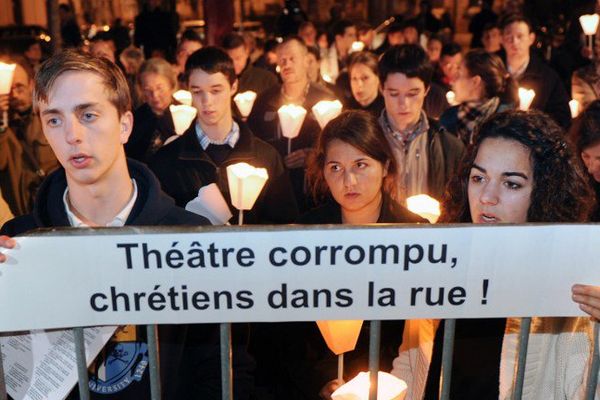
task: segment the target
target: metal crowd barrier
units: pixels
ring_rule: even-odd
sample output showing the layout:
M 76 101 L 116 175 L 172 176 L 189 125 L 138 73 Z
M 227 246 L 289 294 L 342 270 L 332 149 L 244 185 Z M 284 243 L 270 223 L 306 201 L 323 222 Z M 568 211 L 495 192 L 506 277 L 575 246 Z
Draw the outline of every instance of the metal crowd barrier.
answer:
M 227 323 L 220 324 L 221 374 L 222 400 L 233 400 L 231 324 Z M 444 321 L 444 335 L 442 359 L 442 381 L 440 399 L 446 400 L 450 399 L 451 375 L 454 337 L 456 320 L 448 319 Z M 146 325 L 148 339 L 151 400 L 161 400 L 161 393 L 158 353 L 157 325 Z M 369 366 L 371 385 L 369 400 L 377 400 L 377 373 L 379 369 L 379 361 L 381 326 L 381 321 L 370 321 L 369 356 Z M 519 336 L 518 364 L 512 399 L 519 400 L 522 396 L 528 340 L 531 323 L 531 318 L 522 318 Z M 87 366 L 85 359 L 85 349 L 83 328 L 73 328 L 78 374 L 78 385 L 81 400 L 90 400 Z M 586 384 L 585 400 L 594 400 L 595 393 L 598 383 L 598 375 L 600 364 L 598 336 L 600 323 L 594 323 L 594 333 L 593 354 Z M 7 395 L 2 364 L 2 358 L 0 352 L 0 400 L 7 400 Z
M 222 400 L 233 400 L 231 323 L 220 323 L 220 332 L 221 378 Z M 442 355 L 442 364 L 440 400 L 448 400 L 450 395 L 453 349 L 456 320 L 447 318 L 444 322 L 444 333 Z M 158 348 L 157 325 L 146 325 L 149 357 L 149 372 L 151 392 L 151 400 L 161 400 L 160 374 Z M 371 383 L 369 394 L 369 400 L 377 400 L 377 373 L 379 369 L 379 361 L 381 326 L 381 321 L 370 321 L 369 356 L 369 367 Z M 82 327 L 73 327 L 78 377 L 78 386 L 81 400 L 90 400 L 87 364 L 85 358 L 85 352 L 84 331 Z M 531 322 L 531 318 L 522 318 L 520 327 L 517 372 L 513 386 L 513 392 L 512 399 L 517 400 L 521 399 L 522 395 L 527 349 Z M 600 323 L 595 322 L 593 333 L 593 352 L 586 384 L 585 400 L 594 400 L 595 393 L 598 383 L 598 374 L 600 367 L 599 343 Z M 8 400 L 2 360 L 2 355 L 0 351 L 0 400 Z M 80 230 L 60 231 L 62 235 L 73 235 L 82 234 Z M 109 230 L 98 230 L 97 234 L 108 234 L 115 233 Z M 43 232 L 41 234 L 52 235 L 57 233 Z M 138 233 L 144 229 L 132 228 Z

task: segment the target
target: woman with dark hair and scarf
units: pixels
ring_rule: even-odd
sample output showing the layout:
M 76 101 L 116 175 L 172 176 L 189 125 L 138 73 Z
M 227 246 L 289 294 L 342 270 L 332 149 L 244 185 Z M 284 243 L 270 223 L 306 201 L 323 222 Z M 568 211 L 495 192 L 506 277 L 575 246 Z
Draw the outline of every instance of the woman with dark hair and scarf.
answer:
M 463 140 L 465 144 L 473 143 L 473 133 L 479 124 L 494 113 L 503 111 L 511 108 L 518 103 L 516 82 L 511 78 L 502 61 L 498 56 L 489 53 L 482 49 L 476 49 L 468 52 L 464 57 L 460 65 L 457 78 L 452 85 L 457 105 L 450 108 L 440 117 L 440 124 Z

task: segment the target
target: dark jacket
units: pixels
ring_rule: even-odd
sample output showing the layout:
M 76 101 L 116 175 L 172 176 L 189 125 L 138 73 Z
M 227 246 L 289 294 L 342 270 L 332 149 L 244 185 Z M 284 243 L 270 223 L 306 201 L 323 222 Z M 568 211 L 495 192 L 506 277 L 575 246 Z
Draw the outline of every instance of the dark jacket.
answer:
M 427 223 L 427 220 L 413 213 L 401 205 L 394 201 L 389 196 L 384 195 L 380 216 L 377 223 Z M 331 200 L 324 204 L 311 210 L 300 217 L 297 223 L 304 224 L 342 224 L 342 218 L 341 207 L 335 201 Z
M 31 212 L 36 192 L 44 177 L 50 172 L 58 167 L 58 162 L 53 151 L 43 133 L 39 117 L 31 112 L 22 115 L 14 115 L 10 121 L 10 128 L 3 131 L 0 128 L 0 186 L 2 190 L 2 194 L 16 217 Z
M 220 387 L 219 334 L 217 325 L 159 325 L 159 343 L 163 397 L 167 399 L 198 398 L 220 400 Z M 131 177 L 135 179 L 138 190 L 138 197 L 125 225 L 151 226 L 162 225 L 204 225 L 209 223 L 206 219 L 176 207 L 172 199 L 162 192 L 154 175 L 142 164 L 129 159 L 128 164 Z M 64 170 L 61 168 L 49 176 L 40 188 L 34 207 L 33 213 L 13 219 L 5 224 L 2 228 L 1 234 L 12 236 L 37 228 L 54 227 L 68 227 L 69 223 L 63 201 L 63 195 L 67 185 Z M 141 362 L 148 360 L 145 331 L 136 326 L 136 341 L 122 342 L 109 341 L 92 366 L 96 366 L 120 357 L 117 352 L 137 353 L 130 359 L 139 361 L 130 363 L 127 370 L 121 371 L 123 376 L 128 377 L 141 370 L 141 380 L 131 379 L 132 383 L 109 395 L 104 395 L 92 392 L 92 399 L 131 400 L 150 399 L 149 372 Z M 248 398 L 252 388 L 252 379 L 249 374 L 252 364 L 243 346 L 233 346 L 234 356 L 236 398 Z M 98 385 L 100 389 L 118 385 L 121 381 L 116 377 L 108 383 L 103 381 L 92 371 L 90 375 L 90 385 Z M 75 399 L 79 397 L 76 388 L 67 399 Z
M 456 324 L 453 350 L 452 367 L 452 382 L 450 386 L 450 398 L 465 400 L 497 400 L 499 396 L 500 362 L 502 345 L 506 323 L 506 318 L 489 318 L 487 319 L 457 319 Z M 439 396 L 444 330 L 444 322 L 442 321 L 435 335 L 431 362 L 427 378 L 424 397 L 425 400 L 438 400 Z
M 134 123 L 133 130 L 128 141 L 125 145 L 126 156 L 142 162 L 147 163 L 150 159 L 169 137 L 176 135 L 174 124 L 170 110 L 168 107 L 161 116 L 157 116 L 146 102 L 134 111 Z
M 199 142 L 193 125 L 178 139 L 160 149 L 149 164 L 161 183 L 163 190 L 174 198 L 178 206 L 185 207 L 188 202 L 197 197 L 200 188 L 211 183 L 216 183 L 221 191 L 233 214 L 232 223 L 238 223 L 238 212 L 231 204 L 226 167 L 243 161 L 255 167 L 266 167 L 269 177 L 252 210 L 244 211 L 244 222 L 250 224 L 275 224 L 290 223 L 297 218 L 298 213 L 289 179 L 280 157 L 272 146 L 255 137 L 245 124 L 240 123 L 240 138 L 231 152 L 221 164 L 217 165 L 202 148 Z
M 560 125 L 566 129 L 570 126 L 571 120 L 570 108 L 568 104 L 569 100 L 569 96 L 556 72 L 537 56 L 532 54 L 528 65 L 524 73 L 518 80 L 519 86 L 536 91 L 530 108 L 539 110 L 548 114 Z
M 277 386 L 273 391 L 276 399 L 305 400 L 320 400 L 319 391 L 329 381 L 337 378 L 337 357 L 328 348 L 315 322 L 295 322 L 291 323 L 270 324 L 270 332 L 265 325 L 258 340 L 265 341 L 263 351 L 273 347 L 277 353 L 274 361 L 271 357 L 269 366 L 274 370 L 269 373 L 278 375 Z M 404 321 L 382 320 L 380 360 L 380 371 L 391 371 L 393 359 L 397 356 L 404 328 Z M 355 350 L 344 354 L 344 377 L 346 381 L 356 376 L 359 372 L 368 370 L 369 322 L 364 321 Z M 384 196 L 381 213 L 377 223 L 405 223 L 428 222 L 390 199 L 389 196 Z M 332 200 L 301 216 L 298 222 L 304 224 L 342 224 L 340 205 Z M 264 367 L 258 358 L 258 368 Z
M 368 112 L 377 118 L 381 115 L 382 110 L 385 108 L 385 104 L 383 96 L 379 93 L 373 102 L 366 106 L 363 106 L 359 103 L 352 97 L 348 99 L 345 105 L 345 109 L 356 110 L 362 110 Z
M 271 87 L 277 85 L 278 81 L 277 77 L 269 71 L 262 68 L 256 67 L 248 63 L 238 78 L 238 92 L 244 92 L 250 90 L 260 94 Z

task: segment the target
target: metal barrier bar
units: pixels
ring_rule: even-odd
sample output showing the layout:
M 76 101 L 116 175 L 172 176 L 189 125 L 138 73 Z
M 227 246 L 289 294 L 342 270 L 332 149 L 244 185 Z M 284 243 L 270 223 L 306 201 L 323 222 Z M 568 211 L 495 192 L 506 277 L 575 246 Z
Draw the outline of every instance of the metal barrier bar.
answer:
M 160 368 L 158 349 L 157 326 L 155 325 L 147 325 L 146 327 L 149 362 L 149 371 L 151 394 L 151 400 L 161 400 L 160 372 Z
M 585 400 L 594 400 L 597 387 L 598 383 L 598 375 L 600 364 L 600 359 L 599 348 L 600 344 L 599 340 L 600 326 L 599 322 L 594 323 L 593 336 L 593 349 L 592 362 L 590 367 L 589 374 L 587 381 Z
M 5 384 L 4 373 L 2 358 L 2 354 L 0 350 L 0 400 L 7 400 L 6 383 Z
M 517 372 L 514 386 L 513 399 L 520 400 L 522 396 L 524 380 L 527 353 L 531 323 L 531 318 L 522 318 L 521 321 L 519 335 L 519 346 L 518 353 Z
M 378 380 L 379 363 L 380 353 L 381 322 L 382 321 L 370 321 L 369 353 L 369 361 L 370 383 L 369 400 L 377 400 Z
M 76 364 L 77 362 L 78 379 L 80 400 L 89 400 L 90 398 L 88 373 L 85 352 L 84 328 L 78 327 L 73 329 L 73 333 L 75 348 Z
M 442 353 L 442 379 L 440 400 L 448 400 L 450 397 L 451 374 L 453 359 L 454 341 L 455 335 L 456 319 L 446 319 L 444 322 L 444 333 Z
M 222 323 L 220 326 L 220 343 L 221 365 L 221 378 L 222 400 L 233 400 L 233 388 L 232 365 L 231 330 L 231 323 Z

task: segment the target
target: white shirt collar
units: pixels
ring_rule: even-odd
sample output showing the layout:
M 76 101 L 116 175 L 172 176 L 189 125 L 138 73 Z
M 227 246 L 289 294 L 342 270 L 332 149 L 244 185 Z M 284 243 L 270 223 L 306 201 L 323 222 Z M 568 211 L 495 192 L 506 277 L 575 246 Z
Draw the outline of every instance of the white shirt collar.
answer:
M 137 185 L 135 180 L 131 179 L 133 186 L 133 192 L 131 197 L 129 201 L 125 206 L 114 218 L 114 219 L 105 225 L 107 227 L 123 227 L 125 224 L 133 208 L 138 195 Z M 71 210 L 70 205 L 68 199 L 68 185 L 63 195 L 63 201 L 68 219 L 71 226 L 76 228 L 83 227 L 90 227 L 86 224 L 74 214 Z

